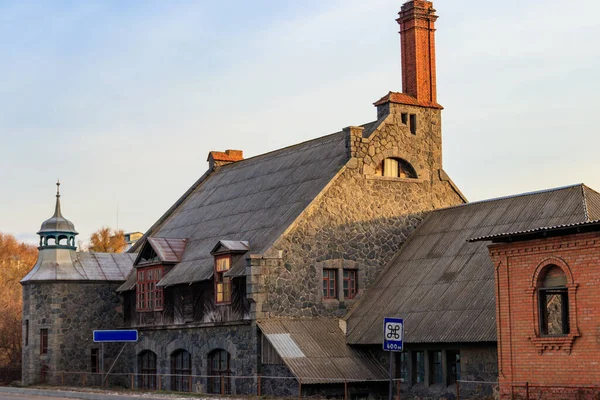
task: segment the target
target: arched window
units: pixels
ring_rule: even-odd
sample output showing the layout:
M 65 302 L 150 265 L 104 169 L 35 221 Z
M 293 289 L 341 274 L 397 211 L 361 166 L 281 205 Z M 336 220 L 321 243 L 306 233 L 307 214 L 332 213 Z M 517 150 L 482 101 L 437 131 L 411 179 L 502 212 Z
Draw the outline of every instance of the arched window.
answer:
M 388 177 L 405 178 L 412 179 L 416 179 L 417 175 L 413 167 L 409 163 L 402 159 L 398 158 L 385 158 L 382 162 L 377 171 L 381 176 Z
M 208 372 L 207 389 L 208 393 L 219 394 L 231 394 L 230 369 L 230 356 L 228 352 L 221 349 L 217 349 L 208 354 Z
M 172 353 L 171 358 L 171 390 L 176 391 L 191 392 L 192 383 L 191 370 L 191 356 L 188 351 L 181 349 Z
M 539 316 L 540 334 L 543 336 L 556 336 L 569 334 L 569 304 L 567 282 L 567 278 L 563 270 L 559 267 L 555 265 L 548 265 L 541 273 L 538 280 L 538 296 Z
M 149 350 L 145 350 L 138 355 L 138 388 L 145 389 L 156 389 L 157 359 L 156 354 Z

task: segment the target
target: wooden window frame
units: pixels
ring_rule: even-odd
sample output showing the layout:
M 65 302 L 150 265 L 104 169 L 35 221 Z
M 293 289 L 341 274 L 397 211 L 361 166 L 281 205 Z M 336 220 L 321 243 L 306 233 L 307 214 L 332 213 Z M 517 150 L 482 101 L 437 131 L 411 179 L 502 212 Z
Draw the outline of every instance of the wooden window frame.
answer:
M 424 350 L 412 351 L 412 384 L 425 384 L 427 376 L 427 372 L 425 366 L 425 360 L 426 354 Z
M 47 328 L 43 328 L 41 329 L 40 330 L 40 354 L 47 354 L 48 352 L 48 330 Z
M 358 291 L 358 271 L 354 269 L 343 269 L 342 271 L 343 289 L 344 299 L 354 299 Z M 347 273 L 348 277 L 345 277 Z M 347 283 L 347 288 L 345 287 Z M 348 293 L 348 295 L 345 294 Z
M 207 359 L 207 393 L 224 395 L 225 394 L 231 394 L 231 357 L 230 353 L 222 349 L 215 349 L 208 354 Z
M 323 299 L 338 299 L 337 277 L 338 269 L 330 269 L 324 268 L 322 278 L 322 291 Z M 331 282 L 333 282 L 333 289 L 331 283 Z
M 216 305 L 229 305 L 232 301 L 232 282 L 231 278 L 223 275 L 231 269 L 232 259 L 231 255 L 228 254 L 224 255 L 215 256 L 214 275 L 214 299 Z M 227 268 L 219 268 L 219 260 L 228 260 Z M 223 295 L 221 299 L 219 299 L 219 294 Z
M 147 389 L 156 390 L 157 386 L 157 354 L 149 350 L 145 350 L 138 354 L 137 358 L 138 368 L 138 378 L 137 387 L 140 389 Z
M 191 353 L 183 349 L 179 349 L 171 354 L 171 390 L 181 392 L 192 392 L 192 361 Z
M 162 287 L 157 286 L 157 284 L 164 276 L 164 266 L 160 265 L 150 267 L 138 268 L 136 272 L 137 276 L 136 289 L 136 312 L 144 312 L 161 311 L 164 307 L 164 291 Z

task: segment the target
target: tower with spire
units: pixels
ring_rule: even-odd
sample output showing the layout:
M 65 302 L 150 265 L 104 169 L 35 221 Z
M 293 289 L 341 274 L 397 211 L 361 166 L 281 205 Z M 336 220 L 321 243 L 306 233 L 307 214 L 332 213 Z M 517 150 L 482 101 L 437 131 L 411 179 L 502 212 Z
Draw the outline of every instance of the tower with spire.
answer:
M 60 195 L 60 181 L 58 180 L 56 184 L 57 188 L 56 197 L 55 211 L 52 217 L 43 222 L 40 229 L 37 233 L 40 237 L 40 241 L 39 250 L 54 249 L 63 249 L 76 250 L 75 241 L 75 236 L 79 234 L 75 229 L 74 224 L 63 216 L 61 212 Z
M 76 252 L 75 238 L 78 234 L 73 223 L 62 215 L 60 196 L 60 182 L 57 181 L 55 213 L 43 223 L 37 233 L 40 237 L 38 258 L 32 269 L 21 281 L 23 288 L 22 380 L 25 385 L 41 382 L 58 383 L 58 371 L 90 371 L 89 359 L 99 350 L 92 340 L 92 331 L 96 329 L 113 329 L 120 326 L 123 318 L 117 288 L 123 283 L 133 264 L 133 255 L 84 252 Z M 114 357 L 113 350 L 109 347 L 106 354 L 107 359 Z

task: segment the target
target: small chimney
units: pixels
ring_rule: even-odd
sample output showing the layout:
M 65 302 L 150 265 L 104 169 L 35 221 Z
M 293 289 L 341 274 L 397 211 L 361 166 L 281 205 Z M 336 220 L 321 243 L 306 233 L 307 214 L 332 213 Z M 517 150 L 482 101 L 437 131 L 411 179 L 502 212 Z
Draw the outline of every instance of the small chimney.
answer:
M 213 170 L 224 165 L 243 160 L 243 151 L 239 150 L 233 150 L 229 149 L 224 152 L 213 151 L 209 152 L 207 161 L 209 162 L 209 169 Z
M 402 68 L 402 77 L 403 93 L 413 96 L 420 103 L 437 103 L 436 84 L 435 43 L 435 29 L 434 25 L 437 18 L 432 2 L 421 0 L 410 0 L 402 6 L 397 21 L 400 25 Z

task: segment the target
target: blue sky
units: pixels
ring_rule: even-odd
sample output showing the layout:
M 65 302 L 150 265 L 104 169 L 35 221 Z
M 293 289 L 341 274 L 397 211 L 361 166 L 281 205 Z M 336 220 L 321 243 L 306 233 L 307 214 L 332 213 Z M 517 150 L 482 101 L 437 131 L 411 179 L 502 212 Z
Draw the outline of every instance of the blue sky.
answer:
M 100 226 L 117 226 L 127 231 L 145 231 L 207 168 L 206 158 L 209 150 L 241 149 L 248 157 L 371 121 L 376 115 L 372 103 L 390 90 L 401 91 L 399 36 L 395 19 L 402 0 L 218 1 L 88 1 L 0 1 L 0 163 L 0 231 L 14 234 L 22 240 L 33 240 L 41 222 L 52 214 L 56 179 L 60 177 L 64 215 L 75 223 L 84 241 Z M 439 19 L 437 25 L 438 99 L 443 106 L 444 168 L 471 201 L 582 182 L 600 191 L 598 150 L 600 142 L 596 120 L 600 82 L 599 3 L 583 0 L 574 5 L 557 0 L 488 2 L 436 0 Z

